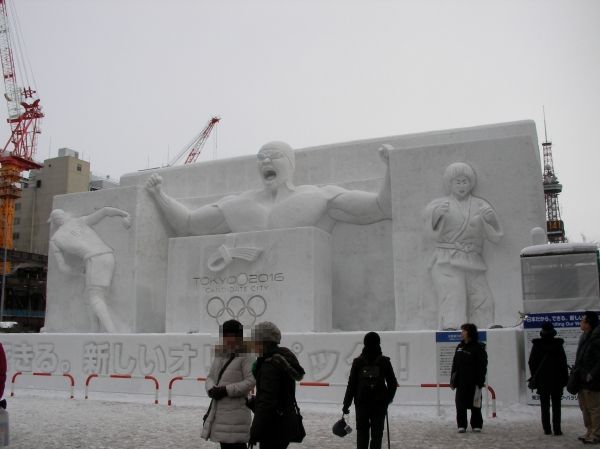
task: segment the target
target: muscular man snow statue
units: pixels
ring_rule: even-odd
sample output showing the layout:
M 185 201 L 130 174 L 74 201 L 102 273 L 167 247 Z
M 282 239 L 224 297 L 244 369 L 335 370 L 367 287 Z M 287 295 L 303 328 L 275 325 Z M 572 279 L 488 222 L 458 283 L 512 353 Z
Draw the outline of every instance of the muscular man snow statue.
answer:
M 294 151 L 288 144 L 281 142 L 271 142 L 264 145 L 258 153 L 258 170 L 265 188 L 245 192 L 238 195 L 226 196 L 215 203 L 192 210 L 165 194 L 162 188 L 162 179 L 157 173 L 150 177 L 146 186 L 170 224 L 178 235 L 202 235 L 232 233 L 294 227 L 314 226 L 329 232 L 337 221 L 355 224 L 370 224 L 389 218 L 391 214 L 390 184 L 388 147 L 380 148 L 380 154 L 387 167 L 384 181 L 379 194 L 361 191 L 350 191 L 338 186 L 326 186 L 320 187 L 312 185 L 294 186 L 292 180 L 295 164 Z
M 105 243 L 91 227 L 107 217 L 118 216 L 123 217 L 123 224 L 127 229 L 131 225 L 129 213 L 113 207 L 105 207 L 86 216 L 72 217 L 60 209 L 53 210 L 48 221 L 52 223 L 56 230 L 50 239 L 49 248 L 49 255 L 55 257 L 59 268 L 62 272 L 70 274 L 83 274 L 85 278 L 85 292 L 91 325 L 90 332 L 98 332 L 100 323 L 106 332 L 114 333 L 118 331 L 111 316 L 107 303 L 108 292 L 111 285 L 115 267 L 114 251 Z M 66 261 L 65 254 L 81 259 L 84 263 L 84 271 L 77 271 Z

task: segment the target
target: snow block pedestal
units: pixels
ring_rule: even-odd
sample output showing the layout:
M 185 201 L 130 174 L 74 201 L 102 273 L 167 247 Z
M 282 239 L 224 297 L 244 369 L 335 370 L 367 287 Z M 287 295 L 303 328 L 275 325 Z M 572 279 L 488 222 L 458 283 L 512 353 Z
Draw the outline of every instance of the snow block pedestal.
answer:
M 68 372 L 75 381 L 75 399 L 84 399 L 86 379 L 94 373 L 101 377 L 91 379 L 88 391 L 90 399 L 105 399 L 108 393 L 127 393 L 148 395 L 148 403 L 155 393 L 155 384 L 143 376 L 153 376 L 159 384 L 159 404 L 166 404 L 171 382 L 178 375 L 186 379 L 171 384 L 174 403 L 207 404 L 204 384 L 196 379 L 208 375 L 214 346 L 219 341 L 216 334 L 47 334 L 0 334 L 0 341 L 4 346 L 8 360 L 7 395 L 11 388 L 10 380 L 16 372 L 26 373 L 16 378 L 14 388 L 17 396 L 23 388 L 64 390 L 67 398 L 70 386 L 63 374 Z M 325 332 L 319 333 L 283 333 L 282 345 L 293 351 L 306 371 L 305 382 L 320 382 L 322 386 L 300 385 L 296 391 L 300 402 L 321 402 L 341 404 L 353 358 L 361 353 L 364 332 Z M 437 389 L 421 385 L 436 383 L 436 331 L 390 331 L 380 333 L 383 353 L 390 358 L 400 386 L 394 401 L 394 405 L 436 405 Z M 503 407 L 526 400 L 525 372 L 523 350 L 524 341 L 522 329 L 487 329 L 487 349 L 489 358 L 488 384 L 494 389 L 499 417 Z M 453 406 L 454 393 L 448 388 L 440 388 L 441 405 Z M 131 375 L 131 380 L 107 378 L 110 374 Z M 33 372 L 47 372 L 54 376 L 32 376 Z M 142 401 L 145 396 L 136 396 L 133 400 Z M 448 383 L 449 379 L 439 379 L 441 383 Z
M 249 327 L 259 321 L 273 321 L 283 330 L 294 332 L 303 331 L 330 331 L 332 318 L 331 255 L 331 235 L 317 228 L 308 227 L 210 236 L 176 238 L 170 239 L 168 258 L 166 332 L 196 332 L 217 333 L 220 324 L 231 319 L 238 320 Z

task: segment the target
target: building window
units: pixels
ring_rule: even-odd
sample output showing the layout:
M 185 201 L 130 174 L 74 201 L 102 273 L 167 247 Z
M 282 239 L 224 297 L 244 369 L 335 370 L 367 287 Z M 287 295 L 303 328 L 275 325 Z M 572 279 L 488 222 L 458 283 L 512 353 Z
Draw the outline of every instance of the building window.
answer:
M 21 210 L 21 203 L 15 203 L 15 211 L 17 211 Z
M 82 166 L 81 164 L 77 164 L 77 171 L 82 171 Z
M 14 232 L 13 235 L 13 240 L 18 240 L 20 236 L 19 232 Z
M 42 180 L 36 180 L 36 188 L 41 188 L 42 184 Z
M 16 225 L 19 225 L 20 223 L 20 217 L 15 217 L 13 222 L 15 226 Z

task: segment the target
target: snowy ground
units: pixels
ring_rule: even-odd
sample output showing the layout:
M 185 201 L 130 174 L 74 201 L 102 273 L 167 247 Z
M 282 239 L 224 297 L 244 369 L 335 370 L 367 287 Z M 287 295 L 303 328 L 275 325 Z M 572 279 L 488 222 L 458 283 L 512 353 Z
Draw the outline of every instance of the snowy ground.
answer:
M 176 449 L 209 448 L 218 449 L 219 445 L 200 440 L 200 424 L 204 407 L 158 405 L 137 403 L 109 402 L 96 399 L 76 400 L 21 394 L 9 399 L 11 447 L 26 449 L 69 449 L 74 448 L 97 449 Z M 581 413 L 577 407 L 563 407 L 563 437 L 545 436 L 542 431 L 537 407 L 518 405 L 498 410 L 498 418 L 485 418 L 483 434 L 457 434 L 452 407 L 443 408 L 441 416 L 437 416 L 437 408 L 426 406 L 394 406 L 390 411 L 391 447 L 401 449 L 437 448 L 441 449 L 550 448 L 564 449 L 584 446 L 576 439 L 583 431 Z M 338 406 L 300 404 L 308 434 L 303 444 L 289 447 L 322 448 L 356 448 L 355 433 L 341 439 L 331 434 L 331 426 L 339 417 Z M 351 414 L 350 424 L 354 427 L 354 418 Z M 388 445 L 384 439 L 384 449 Z

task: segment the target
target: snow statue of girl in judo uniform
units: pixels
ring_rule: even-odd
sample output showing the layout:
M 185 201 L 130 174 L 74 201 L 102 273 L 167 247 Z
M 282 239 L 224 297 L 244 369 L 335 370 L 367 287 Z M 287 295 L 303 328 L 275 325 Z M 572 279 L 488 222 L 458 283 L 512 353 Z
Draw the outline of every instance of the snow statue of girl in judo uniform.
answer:
M 443 181 L 447 196 L 435 199 L 428 204 L 425 210 L 425 229 L 434 242 L 434 249 L 430 260 L 429 267 L 439 302 L 439 329 L 458 329 L 463 322 L 473 322 L 479 327 L 485 328 L 494 322 L 494 310 L 493 297 L 485 276 L 487 268 L 482 256 L 484 238 L 496 243 L 503 235 L 496 212 L 488 202 L 471 194 L 476 184 L 476 173 L 470 165 L 460 162 L 449 164 L 444 173 Z

